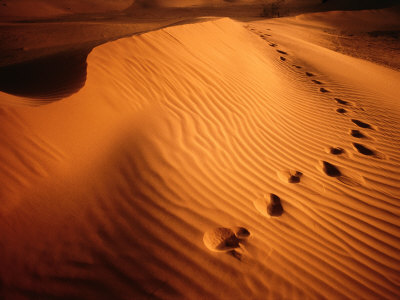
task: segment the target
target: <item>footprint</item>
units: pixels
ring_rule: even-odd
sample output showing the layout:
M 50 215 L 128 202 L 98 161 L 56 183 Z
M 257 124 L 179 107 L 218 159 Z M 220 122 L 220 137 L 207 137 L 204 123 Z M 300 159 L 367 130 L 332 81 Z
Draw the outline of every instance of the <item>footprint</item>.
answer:
M 339 98 L 334 98 L 335 100 L 338 104 L 347 105 L 351 105 L 349 102 L 342 100 Z
M 274 47 L 276 47 L 278 45 L 274 43 L 270 43 L 269 46 Z
M 351 119 L 352 122 L 358 126 L 362 128 L 371 129 L 373 129 L 372 126 L 366 123 L 355 119 Z
M 239 247 L 240 240 L 231 229 L 222 227 L 218 227 L 206 232 L 203 237 L 203 241 L 205 245 L 209 250 L 216 251 L 228 251 Z
M 371 156 L 376 154 L 375 151 L 372 150 L 358 143 L 353 143 L 354 148 L 360 153 L 364 155 L 366 155 Z
M 298 69 L 301 69 L 302 67 L 297 65 L 294 65 L 292 66 Z
M 280 58 L 282 61 L 286 61 L 286 58 L 281 56 Z
M 311 81 L 317 84 L 321 84 L 323 83 L 317 80 L 313 80 Z
M 299 183 L 300 181 L 300 177 L 303 175 L 302 172 L 293 170 L 286 170 L 278 172 L 278 176 L 283 182 L 288 183 Z
M 347 110 L 342 108 L 338 108 L 337 110 L 336 108 L 336 112 L 341 113 L 342 114 L 347 112 Z
M 330 153 L 334 155 L 339 155 L 344 153 L 344 149 L 339 147 L 331 147 L 330 149 Z
M 277 51 L 276 49 L 277 52 L 283 54 L 283 55 L 287 55 L 288 54 L 284 51 L 278 49 Z
M 283 209 L 280 198 L 276 195 L 271 193 L 269 196 L 269 201 L 267 200 L 267 196 L 265 195 L 261 198 L 256 200 L 254 203 L 255 208 L 264 216 L 269 217 L 267 218 L 273 217 L 277 217 L 282 215 L 284 210 Z
M 320 92 L 325 93 L 331 92 L 330 91 L 324 88 L 320 88 Z
M 281 204 L 281 200 L 280 200 L 279 196 L 275 195 L 276 194 L 271 194 L 270 199 L 270 201 L 267 207 L 267 213 L 271 216 L 281 216 L 283 212 L 283 208 Z
M 330 177 L 338 177 L 342 175 L 342 174 L 338 168 L 332 164 L 328 162 L 324 161 L 321 162 L 322 166 L 322 169 L 325 174 Z
M 366 138 L 366 136 L 358 130 L 351 130 L 350 134 L 352 134 L 350 135 L 356 138 Z
M 246 239 L 250 236 L 250 232 L 246 228 L 242 227 L 234 227 L 233 229 L 221 227 L 217 227 L 205 233 L 203 237 L 203 241 L 205 245 L 209 250 L 217 252 L 224 252 L 229 255 L 241 261 L 245 258 L 243 254 L 247 252 L 244 246 Z
M 320 161 L 321 167 L 323 168 L 319 170 L 322 170 L 327 176 L 335 178 L 340 182 L 346 185 L 351 186 L 359 186 L 363 185 L 364 181 L 364 178 L 358 174 L 351 170 L 344 169 L 340 169 L 334 165 L 326 161 Z
M 305 74 L 309 77 L 316 76 L 314 74 L 309 72 L 305 72 Z

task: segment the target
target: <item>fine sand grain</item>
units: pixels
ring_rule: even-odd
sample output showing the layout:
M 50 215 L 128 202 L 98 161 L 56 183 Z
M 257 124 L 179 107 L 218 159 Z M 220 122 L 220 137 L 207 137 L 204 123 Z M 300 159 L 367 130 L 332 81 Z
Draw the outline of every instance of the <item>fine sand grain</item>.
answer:
M 337 53 L 318 43 L 296 34 L 283 25 L 269 25 L 267 20 L 241 23 L 225 18 L 201 23 L 184 24 L 114 41 L 97 47 L 77 62 L 79 69 L 70 68 L 67 72 L 77 72 L 78 84 L 57 85 L 35 96 L 25 89 L 29 82 L 16 84 L 12 93 L 0 93 L 0 283 L 0 298 L 7 299 L 396 299 L 400 293 L 400 218 L 400 79 L 399 72 L 367 61 Z M 278 198 L 281 208 L 271 210 L 273 217 L 267 218 L 269 200 L 278 206 Z M 257 199 L 265 199 L 261 213 L 254 204 Z

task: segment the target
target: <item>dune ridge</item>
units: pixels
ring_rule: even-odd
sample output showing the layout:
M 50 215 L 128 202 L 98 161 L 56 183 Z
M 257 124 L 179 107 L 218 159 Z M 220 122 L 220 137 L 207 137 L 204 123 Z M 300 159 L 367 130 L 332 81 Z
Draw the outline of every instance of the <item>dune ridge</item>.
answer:
M 31 107 L 26 99 L 1 93 L 1 128 L 3 132 L 0 154 L 2 162 L 0 198 L 9 203 L 0 209 L 0 277 L 4 287 L 3 297 L 24 299 L 32 296 L 110 299 L 178 298 L 206 299 L 395 299 L 400 291 L 399 256 L 400 138 L 399 90 L 385 86 L 400 86 L 398 72 L 332 51 L 292 36 L 279 40 L 272 30 L 239 23 L 226 18 L 202 23 L 181 25 L 111 42 L 94 49 L 88 56 L 86 83 L 80 91 L 53 104 Z M 203 234 L 213 228 L 243 226 L 251 234 L 234 256 L 210 251 L 203 243 Z M 268 219 L 255 209 L 253 202 L 267 193 L 279 195 L 284 209 L 282 216 Z M 277 173 L 296 169 L 303 174 L 297 184 L 285 183 Z M 339 169 L 340 175 L 332 178 L 322 170 L 324 160 Z M 373 150 L 376 156 L 359 153 L 352 143 L 358 143 Z M 344 154 L 332 155 L 329 147 L 342 147 Z M 367 138 L 350 136 L 351 129 L 361 131 Z M 370 124 L 371 128 L 358 127 L 352 120 Z M 348 101 L 349 105 L 338 104 L 335 98 Z M 260 37 L 264 30 L 270 32 L 271 37 Z M 335 110 L 341 107 L 347 110 L 343 115 Z

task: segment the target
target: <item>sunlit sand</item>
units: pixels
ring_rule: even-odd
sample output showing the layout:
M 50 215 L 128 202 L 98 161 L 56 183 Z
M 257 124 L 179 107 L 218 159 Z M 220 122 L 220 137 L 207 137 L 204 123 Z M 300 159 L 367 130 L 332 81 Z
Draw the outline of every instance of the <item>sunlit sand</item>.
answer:
M 379 35 L 369 49 L 364 32 L 399 31 L 400 22 L 392 8 L 363 11 L 335 11 L 308 13 L 278 18 L 251 18 L 243 12 L 242 18 L 214 17 L 185 19 L 188 12 L 162 19 L 133 22 L 123 15 L 114 21 L 100 22 L 89 30 L 81 16 L 90 12 L 79 6 L 80 11 L 72 12 L 72 23 L 52 21 L 49 26 L 64 35 L 42 31 L 42 22 L 6 23 L 3 37 L 23 50 L 9 46 L 1 61 L 0 110 L 0 299 L 398 299 L 400 292 L 400 86 L 399 59 L 388 46 L 399 42 Z M 99 1 L 98 13 L 116 14 L 130 5 L 130 1 L 116 1 L 110 9 L 107 1 Z M 353 34 L 354 46 L 339 41 L 349 34 Z M 48 17 L 58 16 L 53 6 L 48 5 Z M 33 43 L 35 31 L 45 45 Z M 368 20 L 368 29 L 353 20 Z M 13 41 L 9 32 L 19 32 Z

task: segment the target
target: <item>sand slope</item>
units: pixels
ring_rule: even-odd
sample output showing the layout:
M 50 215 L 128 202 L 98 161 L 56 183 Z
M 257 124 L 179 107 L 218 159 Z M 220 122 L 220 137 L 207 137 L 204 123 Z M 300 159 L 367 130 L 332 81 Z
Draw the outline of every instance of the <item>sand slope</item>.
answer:
M 228 18 L 201 23 L 182 25 L 112 42 L 95 48 L 88 56 L 87 81 L 80 91 L 60 101 L 38 100 L 0 94 L 0 181 L 0 277 L 3 287 L 0 295 L 8 299 L 60 299 L 268 299 L 395 299 L 400 292 L 399 264 L 400 132 L 400 73 L 371 63 L 339 54 L 293 36 L 285 36 L 286 45 L 274 44 L 274 31 L 258 25 L 244 26 Z M 215 227 L 245 227 L 251 234 L 234 252 L 212 252 L 203 244 L 203 235 Z M 284 211 L 281 217 L 269 218 L 257 211 L 254 203 L 270 192 L 280 197 Z M 330 177 L 323 169 L 324 160 L 336 167 L 341 176 Z M 299 183 L 287 183 L 290 169 L 302 172 Z M 343 154 L 331 154 L 330 146 L 343 148 Z M 363 138 L 352 137 L 351 130 L 358 130 Z
M 400 50 L 400 6 L 388 8 L 371 10 L 353 11 L 336 11 L 317 13 L 308 13 L 292 17 L 270 19 L 257 22 L 257 26 L 264 26 L 273 29 L 277 38 L 283 42 L 294 37 L 344 54 L 374 62 L 389 67 L 398 71 L 400 70 L 400 58 L 398 54 Z

